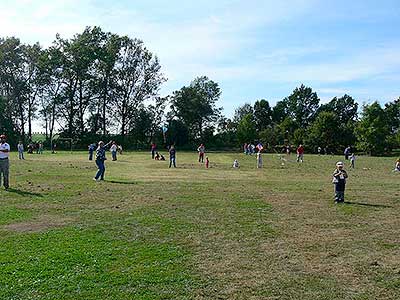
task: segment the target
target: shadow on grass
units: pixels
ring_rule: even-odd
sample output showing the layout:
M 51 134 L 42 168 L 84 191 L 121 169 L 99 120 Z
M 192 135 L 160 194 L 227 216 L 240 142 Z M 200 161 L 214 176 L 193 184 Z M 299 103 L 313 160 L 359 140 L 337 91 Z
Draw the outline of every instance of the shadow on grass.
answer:
M 368 207 L 381 208 L 393 208 L 392 206 L 376 204 L 363 203 L 353 202 L 346 201 L 345 203 L 344 201 L 344 204 L 351 205 L 364 206 Z
M 116 184 L 131 185 L 135 185 L 138 183 L 136 182 L 123 181 L 113 180 L 105 180 L 105 182 L 113 183 Z
M 43 197 L 43 195 L 39 193 L 37 193 L 26 191 L 21 190 L 13 188 L 9 188 L 6 192 L 13 193 L 23 196 L 30 196 L 39 197 Z

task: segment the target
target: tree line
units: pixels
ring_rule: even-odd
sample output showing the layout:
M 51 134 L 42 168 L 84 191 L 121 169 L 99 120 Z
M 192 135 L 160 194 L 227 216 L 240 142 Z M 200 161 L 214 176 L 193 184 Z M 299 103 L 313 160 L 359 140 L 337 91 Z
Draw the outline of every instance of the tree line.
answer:
M 377 154 L 387 153 L 400 146 L 400 98 L 381 106 L 378 101 L 359 108 L 357 103 L 349 94 L 334 98 L 326 104 L 321 104 L 318 95 L 309 87 L 302 85 L 272 107 L 267 100 L 257 100 L 253 105 L 245 104 L 237 108 L 232 118 L 224 117 L 221 108 L 217 106 L 221 93 L 218 83 L 204 76 L 193 79 L 191 83 L 165 97 L 159 97 L 159 91 L 166 78 L 162 72 L 160 63 L 156 55 L 149 51 L 141 40 L 104 31 L 99 27 L 87 27 L 83 32 L 75 35 L 69 40 L 57 35 L 51 46 L 44 48 L 38 43 L 31 45 L 24 44 L 16 37 L 0 38 L 0 131 L 8 134 L 12 142 L 19 140 L 27 142 L 32 138 L 32 123 L 39 120 L 45 133 L 45 142 L 51 143 L 57 130 L 61 137 L 72 138 L 80 148 L 99 139 L 113 138 L 128 148 L 147 148 L 149 143 L 174 144 L 182 148 L 192 148 L 199 143 L 206 143 L 209 148 L 222 149 L 236 148 L 245 143 L 260 141 L 272 148 L 284 145 L 303 144 L 312 152 L 319 147 L 327 148 L 332 152 L 340 152 L 350 144 L 361 151 Z

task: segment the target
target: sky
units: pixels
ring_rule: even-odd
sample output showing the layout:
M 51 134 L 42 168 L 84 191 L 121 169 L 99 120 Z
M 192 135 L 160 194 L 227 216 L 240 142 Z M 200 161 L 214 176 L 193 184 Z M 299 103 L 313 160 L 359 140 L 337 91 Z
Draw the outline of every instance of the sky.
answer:
M 400 98 L 400 1 L 396 0 L 280 0 L 230 0 L 193 0 L 155 0 L 0 0 L 0 37 L 16 36 L 26 43 L 38 42 L 46 47 L 50 45 L 58 32 L 64 38 L 71 38 L 74 34 L 82 32 L 86 26 L 100 26 L 103 30 L 142 39 L 149 50 L 157 55 L 168 80 L 161 88 L 160 95 L 165 96 L 189 83 L 196 77 L 205 75 L 220 85 L 222 93 L 218 106 L 223 107 L 225 116 L 231 117 L 237 107 L 245 103 L 253 103 L 259 99 L 266 99 L 272 105 L 287 96 L 298 86 L 304 84 L 313 88 L 324 103 L 336 96 L 341 96 L 346 93 L 354 97 L 360 104 L 378 101 L 382 104 Z

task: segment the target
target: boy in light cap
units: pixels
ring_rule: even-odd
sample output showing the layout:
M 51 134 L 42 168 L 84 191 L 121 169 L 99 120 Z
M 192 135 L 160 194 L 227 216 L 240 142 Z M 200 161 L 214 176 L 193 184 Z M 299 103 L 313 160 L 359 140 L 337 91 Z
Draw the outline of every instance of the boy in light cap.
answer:
M 333 173 L 333 178 L 332 182 L 335 186 L 335 204 L 338 203 L 343 203 L 344 201 L 344 196 L 345 190 L 346 180 L 348 177 L 347 173 L 344 169 L 344 165 L 343 162 L 337 162 L 335 171 Z

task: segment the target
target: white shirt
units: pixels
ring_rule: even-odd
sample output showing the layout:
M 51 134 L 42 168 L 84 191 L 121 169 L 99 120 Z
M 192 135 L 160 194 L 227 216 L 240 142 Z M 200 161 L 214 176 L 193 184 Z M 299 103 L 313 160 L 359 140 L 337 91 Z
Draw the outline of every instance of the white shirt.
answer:
M 117 151 L 117 147 L 115 144 L 110 147 L 110 151 L 113 152 Z
M 10 145 L 7 143 L 3 143 L 5 144 L 0 144 L 0 150 L 8 150 L 8 152 L 6 153 L 0 151 L 0 159 L 8 158 L 9 157 Z

